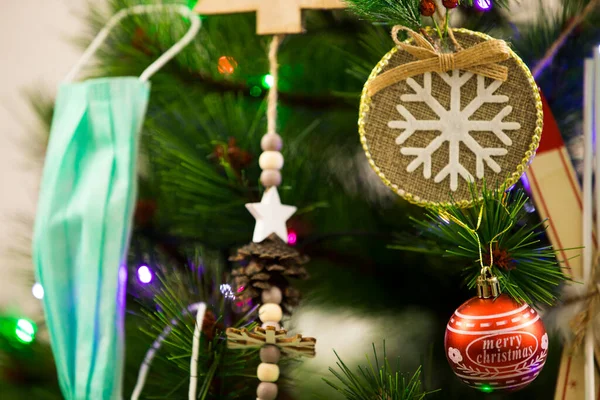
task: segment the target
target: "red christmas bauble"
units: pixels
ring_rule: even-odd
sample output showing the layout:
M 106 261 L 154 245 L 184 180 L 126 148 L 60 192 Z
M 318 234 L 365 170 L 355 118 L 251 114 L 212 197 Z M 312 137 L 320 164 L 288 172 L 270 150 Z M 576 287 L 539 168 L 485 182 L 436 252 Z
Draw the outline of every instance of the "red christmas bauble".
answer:
M 548 351 L 548 336 L 538 313 L 528 304 L 519 304 L 507 295 L 503 294 L 495 299 L 483 299 L 476 297 L 469 300 L 457 309 L 448 323 L 445 336 L 445 348 L 448 361 L 456 375 L 466 384 L 483 392 L 504 391 L 514 391 L 524 388 L 536 378 L 544 366 Z

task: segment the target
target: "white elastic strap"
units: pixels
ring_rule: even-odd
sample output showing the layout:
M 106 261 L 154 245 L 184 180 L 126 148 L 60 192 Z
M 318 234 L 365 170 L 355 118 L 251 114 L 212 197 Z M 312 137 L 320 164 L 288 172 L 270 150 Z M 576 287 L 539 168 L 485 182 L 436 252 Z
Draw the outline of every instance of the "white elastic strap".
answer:
M 201 24 L 200 17 L 187 7 L 179 4 L 157 4 L 155 5 L 137 5 L 121 10 L 111 17 L 107 24 L 98 34 L 87 48 L 84 53 L 65 78 L 63 82 L 71 82 L 79 73 L 82 67 L 89 62 L 90 59 L 107 38 L 112 30 L 120 21 L 129 16 L 171 10 L 181 15 L 190 19 L 191 25 L 186 34 L 174 45 L 170 48 L 148 67 L 143 72 L 138 79 L 145 82 L 190 43 L 199 31 Z
M 200 340 L 205 312 L 206 312 L 206 304 L 202 302 L 190 304 L 184 312 L 196 312 L 196 321 L 193 338 L 192 356 L 190 362 L 190 375 L 189 400 L 195 400 L 197 388 L 197 379 L 198 360 Z M 170 333 L 173 327 L 177 325 L 178 319 L 173 319 L 170 325 L 167 326 L 153 343 L 151 347 L 148 351 L 140 368 L 137 381 L 132 395 L 130 400 L 138 400 L 143 390 L 151 364 L 156 354 L 162 343 Z
M 190 382 L 188 396 L 188 400 L 195 400 L 196 398 L 198 379 L 198 360 L 200 345 L 200 339 L 201 335 L 204 316 L 206 309 L 206 303 L 200 303 L 197 315 L 195 328 L 193 336 L 193 341 L 192 354 L 190 362 Z

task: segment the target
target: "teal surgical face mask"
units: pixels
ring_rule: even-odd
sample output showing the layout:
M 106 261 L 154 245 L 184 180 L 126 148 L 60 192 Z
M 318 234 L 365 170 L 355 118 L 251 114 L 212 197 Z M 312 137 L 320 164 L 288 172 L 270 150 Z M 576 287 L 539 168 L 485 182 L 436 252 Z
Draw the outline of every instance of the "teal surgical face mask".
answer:
M 124 354 L 123 328 L 126 272 L 125 263 L 136 195 L 136 165 L 138 141 L 148 102 L 150 87 L 147 79 L 172 58 L 193 39 L 200 27 L 200 19 L 184 6 L 144 5 L 125 9 L 115 15 L 92 43 L 59 90 L 57 98 L 42 180 L 33 243 L 33 255 L 37 278 L 44 288 L 44 308 L 62 392 L 67 400 L 109 400 L 122 398 L 122 378 Z M 128 15 L 169 10 L 182 14 L 190 20 L 192 26 L 184 37 L 142 73 L 140 77 L 101 78 L 77 83 L 70 82 L 106 38 L 113 27 Z

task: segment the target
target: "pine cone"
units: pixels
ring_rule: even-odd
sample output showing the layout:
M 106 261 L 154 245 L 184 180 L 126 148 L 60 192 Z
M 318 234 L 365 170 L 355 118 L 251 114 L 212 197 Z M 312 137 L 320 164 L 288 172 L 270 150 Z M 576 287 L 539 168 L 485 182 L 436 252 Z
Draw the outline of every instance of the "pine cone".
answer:
M 244 302 L 250 299 L 255 303 L 260 303 L 263 290 L 267 290 L 276 285 L 282 291 L 282 310 L 289 315 L 291 307 L 297 306 L 300 300 L 300 292 L 290 286 L 288 278 L 307 279 L 308 274 L 304 266 L 310 259 L 306 256 L 302 255 L 295 249 L 289 246 L 276 236 L 273 235 L 261 243 L 251 243 L 239 249 L 236 255 L 231 257 L 229 261 L 237 261 L 240 265 L 232 271 L 234 289 L 237 297 Z

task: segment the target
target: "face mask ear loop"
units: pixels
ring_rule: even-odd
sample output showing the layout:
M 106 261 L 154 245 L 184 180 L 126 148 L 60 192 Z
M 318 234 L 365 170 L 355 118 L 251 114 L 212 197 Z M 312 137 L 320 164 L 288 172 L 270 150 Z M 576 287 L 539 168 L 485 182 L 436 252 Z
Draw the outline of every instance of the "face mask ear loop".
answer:
M 83 66 L 87 64 L 98 49 L 105 41 L 114 27 L 127 17 L 133 15 L 152 13 L 170 10 L 190 19 L 191 24 L 186 34 L 147 68 L 143 72 L 139 77 L 140 81 L 145 82 L 154 74 L 173 58 L 194 39 L 201 26 L 201 20 L 195 13 L 186 6 L 180 5 L 156 4 L 158 5 L 138 5 L 123 9 L 113 15 L 103 29 L 97 35 L 81 57 L 64 79 L 65 83 L 72 82 L 79 73 Z

